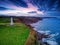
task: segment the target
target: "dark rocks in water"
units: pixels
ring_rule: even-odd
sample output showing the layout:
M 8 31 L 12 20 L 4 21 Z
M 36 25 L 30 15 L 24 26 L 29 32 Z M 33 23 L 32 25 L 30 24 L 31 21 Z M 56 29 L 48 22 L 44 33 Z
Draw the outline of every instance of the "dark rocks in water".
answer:
M 40 42 L 40 44 L 38 45 L 50 45 L 46 42 Z
M 39 44 L 42 45 L 50 45 L 46 42 L 43 42 L 42 39 L 45 38 L 49 38 L 51 36 L 49 35 L 45 35 L 47 34 L 37 32 L 37 43 L 39 40 Z
M 50 45 L 46 42 L 44 42 L 44 45 Z
M 30 32 L 31 35 L 29 36 L 27 41 L 25 45 L 29 45 L 27 44 L 31 45 L 32 41 L 30 36 L 34 35 L 32 36 L 37 39 L 34 39 L 33 44 L 35 40 L 38 40 L 37 43 L 40 39 L 41 41 L 39 44 L 44 45 L 50 45 L 46 42 L 42 42 L 43 37 L 44 38 L 49 38 L 51 36 L 43 34 L 42 34 L 36 31 L 31 29 Z M 19 21 L 25 24 L 27 25 L 25 26 L 29 26 L 27 27 L 32 28 L 30 25 L 30 24 L 38 22 L 40 20 L 42 20 L 42 18 L 38 17 L 22 17 L 17 19 L 19 20 Z M 34 37 L 35 34 L 36 37 Z
M 37 36 L 38 40 L 42 40 L 44 38 L 49 38 L 51 36 L 49 35 L 42 34 L 38 32 L 37 32 Z

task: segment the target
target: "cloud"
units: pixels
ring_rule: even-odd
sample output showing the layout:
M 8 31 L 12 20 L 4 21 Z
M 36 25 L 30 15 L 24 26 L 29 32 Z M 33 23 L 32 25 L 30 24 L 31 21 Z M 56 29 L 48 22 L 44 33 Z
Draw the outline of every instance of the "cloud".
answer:
M 6 10 L 8 8 L 0 7 L 0 10 Z
M 28 11 L 31 9 L 31 10 L 35 10 L 34 9 L 40 11 L 60 11 L 60 0 L 0 0 L 0 7 L 3 6 L 5 8 L 9 8 L 10 7 L 11 8 L 16 7 L 21 8 L 19 7 L 26 8 L 28 8 L 26 9 L 30 8 Z M 31 7 L 31 5 L 34 7 L 34 8 Z
M 60 0 L 30 0 L 30 4 L 31 3 L 39 8 L 39 10 L 49 11 L 53 11 L 50 9 L 55 8 L 54 12 L 55 11 L 58 10 L 56 11 L 60 10 Z
M 11 2 L 17 6 L 26 7 L 28 7 L 27 3 L 22 0 L 10 0 Z
M 27 13 L 33 13 L 31 14 L 36 13 L 38 13 L 36 11 L 32 11 Z

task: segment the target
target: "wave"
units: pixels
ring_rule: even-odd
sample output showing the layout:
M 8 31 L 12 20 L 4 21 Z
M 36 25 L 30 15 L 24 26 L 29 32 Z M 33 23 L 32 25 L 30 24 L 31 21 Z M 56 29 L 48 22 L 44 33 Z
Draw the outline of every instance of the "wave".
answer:
M 51 31 L 47 30 L 46 31 L 40 30 L 39 29 L 38 33 L 45 34 L 45 35 L 49 35 L 51 37 L 47 38 L 43 38 L 42 41 L 42 42 L 46 42 L 50 45 L 58 45 L 58 41 L 57 43 L 55 37 L 56 37 L 60 34 L 58 33 L 52 34 Z M 37 29 L 35 28 L 33 29 L 37 31 Z

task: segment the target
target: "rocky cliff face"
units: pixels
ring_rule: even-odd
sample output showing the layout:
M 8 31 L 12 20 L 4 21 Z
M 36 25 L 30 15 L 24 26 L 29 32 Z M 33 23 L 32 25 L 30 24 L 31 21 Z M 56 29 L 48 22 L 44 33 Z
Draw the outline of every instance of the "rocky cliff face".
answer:
M 26 17 L 22 18 L 19 18 L 21 22 L 22 22 L 27 25 L 29 25 L 33 23 L 38 22 L 40 20 L 42 20 L 42 18 L 34 17 Z
M 18 22 L 20 21 L 21 22 L 25 24 L 26 26 L 30 28 L 30 33 L 26 42 L 25 45 L 48 45 L 47 42 L 42 42 L 42 38 L 48 38 L 50 36 L 48 35 L 42 34 L 38 32 L 33 29 L 35 27 L 31 27 L 30 24 L 38 22 L 40 20 L 42 20 L 42 18 L 37 18 L 39 17 L 35 18 L 29 18 L 23 17 L 25 18 L 18 18 L 19 21 Z

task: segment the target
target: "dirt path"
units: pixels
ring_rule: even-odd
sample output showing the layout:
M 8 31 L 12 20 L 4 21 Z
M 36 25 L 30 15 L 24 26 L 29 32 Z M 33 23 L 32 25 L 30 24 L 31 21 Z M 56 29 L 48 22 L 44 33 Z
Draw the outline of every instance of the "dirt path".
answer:
M 36 45 L 37 41 L 36 43 L 36 31 L 34 31 L 31 27 L 29 35 L 25 44 L 26 45 Z
M 25 45 L 46 45 L 41 42 L 43 41 L 39 42 L 38 43 L 38 39 L 40 41 L 42 38 L 47 37 L 46 35 L 38 33 L 38 32 L 33 29 L 35 27 L 31 27 L 30 24 L 38 22 L 38 21 L 42 19 L 40 18 L 19 18 L 20 22 L 24 23 L 26 26 L 30 28 L 30 32 L 28 37 L 25 43 Z

